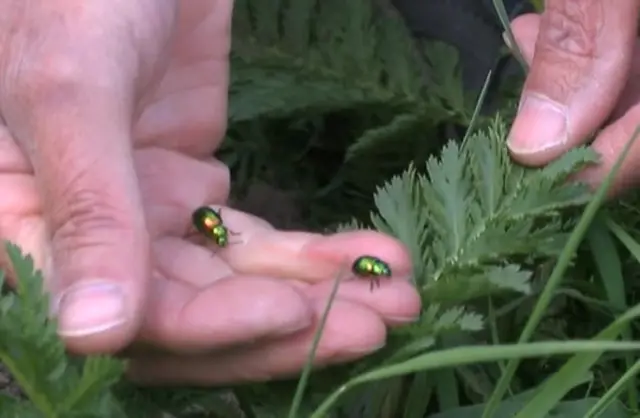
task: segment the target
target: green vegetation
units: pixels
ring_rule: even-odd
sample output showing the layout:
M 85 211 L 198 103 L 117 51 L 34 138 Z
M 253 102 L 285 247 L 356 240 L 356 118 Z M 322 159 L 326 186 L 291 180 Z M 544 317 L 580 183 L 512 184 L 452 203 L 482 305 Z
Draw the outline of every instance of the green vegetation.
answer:
M 506 153 L 505 140 L 518 90 L 499 85 L 498 113 L 487 115 L 481 107 L 491 77 L 483 91 L 471 92 L 463 90 L 456 51 L 443 43 L 414 41 L 394 12 L 368 0 L 289 0 L 235 0 L 229 135 L 218 156 L 232 167 L 235 197 L 242 197 L 259 179 L 292 194 L 309 230 L 331 230 L 370 227 L 399 238 L 410 249 L 414 265 L 413 279 L 425 305 L 419 322 L 390 332 L 386 348 L 354 363 L 313 372 L 307 367 L 300 379 L 221 389 L 135 388 L 122 379 L 125 363 L 117 359 L 68 357 L 55 333 L 55 321 L 48 318 L 48 301 L 42 291 L 42 279 L 29 258 L 9 243 L 7 250 L 20 284 L 17 289 L 0 294 L 0 359 L 23 390 L 24 399 L 0 393 L 0 417 L 133 417 L 242 417 L 224 397 L 232 390 L 247 417 L 424 418 L 535 418 L 632 417 L 640 413 L 637 379 L 640 343 L 634 341 L 640 309 L 637 280 L 640 273 L 640 215 L 635 196 L 603 205 L 608 181 L 594 194 L 582 185 L 565 181 L 571 174 L 598 160 L 588 147 L 575 149 L 546 167 L 532 170 L 514 164 Z

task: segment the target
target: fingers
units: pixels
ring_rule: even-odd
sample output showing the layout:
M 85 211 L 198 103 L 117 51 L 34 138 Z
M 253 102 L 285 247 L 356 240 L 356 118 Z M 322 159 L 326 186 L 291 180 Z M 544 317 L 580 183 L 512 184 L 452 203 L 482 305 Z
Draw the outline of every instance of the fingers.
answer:
M 46 229 L 41 218 L 41 204 L 30 164 L 21 150 L 9 132 L 6 126 L 0 124 L 0 189 L 2 193 L 0 200 L 0 237 L 18 245 L 26 254 L 30 254 L 34 261 L 36 268 L 42 271 L 45 279 L 50 278 L 51 266 L 50 248 L 45 244 L 48 239 L 46 235 Z M 10 261 L 5 253 L 4 249 L 0 249 L 0 265 L 7 274 L 7 279 L 13 286 L 15 278 Z
M 635 131 L 640 125 L 640 104 L 636 104 L 623 116 L 614 123 L 603 129 L 594 142 L 592 146 L 601 157 L 600 163 L 585 170 L 577 175 L 577 179 L 587 182 L 596 188 L 610 172 L 628 141 L 632 138 Z M 611 187 L 608 191 L 608 196 L 614 196 L 639 184 L 640 160 L 640 142 L 636 142 L 631 148 L 617 174 Z
M 148 239 L 142 205 L 126 132 L 101 131 L 105 136 L 84 130 L 67 136 L 67 144 L 60 144 L 60 132 L 49 126 L 40 136 L 38 147 L 42 154 L 36 157 L 36 171 L 42 193 L 46 219 L 50 231 L 53 251 L 55 287 L 59 294 L 59 314 L 60 334 L 69 339 L 69 346 L 84 350 L 113 350 L 128 341 L 137 329 L 139 316 L 144 304 L 144 296 L 148 274 Z M 83 126 L 83 121 L 68 121 L 67 126 Z M 54 151 L 57 147 L 65 149 L 61 154 Z M 116 123 L 105 111 L 103 116 Z M 65 121 L 65 116 L 59 115 L 59 122 Z
M 575 179 L 587 182 L 594 188 L 598 187 L 601 182 L 611 169 L 629 139 L 640 122 L 640 115 L 637 108 L 640 100 L 640 42 L 636 41 L 633 49 L 631 69 L 622 92 L 613 110 L 609 116 L 609 125 L 600 132 L 594 141 L 592 146 L 600 155 L 601 159 L 600 163 L 585 170 L 575 177 Z M 533 56 L 533 48 L 539 27 L 540 19 L 538 15 L 526 15 L 516 19 L 512 25 L 516 39 L 525 59 L 530 63 Z M 640 165 L 635 162 L 640 160 L 640 153 L 638 146 L 634 146 L 628 155 L 613 183 L 608 193 L 611 197 L 638 185 L 640 177 L 637 173 Z
M 0 174 L 0 189 L 2 193 L 0 200 L 0 237 L 19 246 L 22 251 L 32 257 L 36 268 L 42 271 L 47 287 L 49 283 L 50 274 L 52 270 L 51 261 L 51 251 L 48 242 L 47 230 L 41 215 L 41 203 L 38 197 L 38 193 L 33 176 L 24 174 Z M 11 263 L 3 247 L 0 250 L 0 265 L 7 274 L 9 283 L 15 284 L 15 277 Z
M 229 79 L 229 54 L 231 39 L 231 18 L 234 2 L 230 0 L 190 0 L 192 1 L 177 1 L 178 9 L 175 31 L 183 36 L 174 37 L 169 47 L 171 58 L 166 75 L 151 97 L 145 97 L 145 108 L 134 128 L 135 136 L 140 144 L 147 145 L 158 144 L 194 156 L 204 158 L 211 156 L 213 152 L 221 143 L 226 129 L 227 115 L 227 102 Z
M 189 352 L 209 350 L 259 339 L 268 339 L 286 334 L 305 327 L 305 321 L 310 321 L 310 313 L 307 308 L 311 299 L 325 305 L 330 295 L 335 275 L 330 275 L 317 285 L 295 286 L 299 282 L 261 275 L 238 275 L 208 249 L 177 238 L 167 237 L 156 241 L 153 246 L 158 268 L 154 280 L 145 320 L 141 333 L 143 340 L 156 347 L 165 347 L 174 351 Z M 380 317 L 383 323 L 390 325 L 411 322 L 418 317 L 420 310 L 420 299 L 415 289 L 408 280 L 384 277 L 380 287 L 371 292 L 368 280 L 349 280 L 341 283 L 337 298 L 368 309 Z
M 206 351 L 238 344 L 242 344 L 262 338 L 287 335 L 308 327 L 312 324 L 313 314 L 302 294 L 292 286 L 278 280 L 263 277 L 235 276 L 217 281 L 204 289 L 197 289 L 179 281 L 162 279 L 156 276 L 153 282 L 153 294 L 150 301 L 140 339 L 165 349 L 186 352 Z
M 371 291 L 369 283 L 367 279 L 345 281 L 341 283 L 336 296 L 339 300 L 349 301 L 366 307 L 377 313 L 388 327 L 402 325 L 416 321 L 419 317 L 421 310 L 421 299 L 414 286 L 409 281 L 396 279 L 388 280 L 382 279 L 379 287 Z M 311 298 L 326 300 L 330 297 L 333 286 L 331 279 L 308 287 L 302 291 Z
M 518 17 L 511 22 L 511 26 L 512 32 L 518 47 L 528 65 L 532 63 L 535 51 L 536 41 L 538 36 L 540 25 L 540 15 L 536 14 L 525 14 Z M 510 45 L 509 40 L 503 32 L 503 39 L 508 47 L 513 50 L 514 46 Z
M 627 79 L 636 35 L 638 10 L 640 5 L 639 0 L 622 0 L 612 7 L 604 0 L 558 0 L 546 2 L 545 12 L 541 16 L 539 30 L 535 43 L 535 50 L 521 100 L 519 112 L 512 128 L 508 145 L 514 157 L 522 163 L 533 165 L 543 164 L 557 157 L 570 148 L 586 140 L 588 136 L 604 122 L 612 110 Z M 528 43 L 525 52 L 533 40 L 523 31 L 517 38 L 519 43 Z M 519 29 L 514 21 L 514 30 Z
M 212 248 L 237 272 L 245 274 L 260 274 L 312 283 L 334 278 L 339 274 L 350 276 L 351 263 L 358 257 L 365 254 L 379 257 L 390 265 L 394 277 L 407 279 L 411 270 L 411 264 L 407 251 L 401 243 L 393 238 L 374 231 L 357 231 L 334 234 L 327 236 L 303 232 L 283 232 L 274 229 L 264 221 L 251 215 L 224 207 L 220 211 L 224 224 L 236 234 L 229 237 L 233 242 L 223 249 Z
M 18 146 L 6 126 L 0 124 L 0 173 L 5 174 L 32 174 L 32 167 L 22 151 Z
M 152 147 L 135 151 L 134 157 L 147 217 L 148 228 L 152 236 L 170 235 L 175 236 L 182 236 L 187 231 L 191 221 L 191 214 L 194 209 L 205 204 L 226 202 L 228 196 L 230 185 L 229 169 L 220 162 L 211 158 L 203 161 L 188 157 L 175 151 Z
M 636 41 L 632 61 L 632 66 L 626 84 L 613 112 L 610 116 L 609 123 L 613 123 L 624 116 L 628 111 L 639 103 L 640 103 L 640 41 Z
M 299 372 L 306 362 L 316 328 L 312 327 L 299 333 L 277 341 L 266 342 L 245 348 L 234 348 L 208 356 L 141 356 L 132 360 L 129 374 L 134 381 L 144 384 L 186 383 L 193 384 L 224 384 L 229 382 L 258 381 L 292 375 Z M 365 307 L 345 301 L 336 300 L 331 309 L 316 352 L 315 365 L 325 365 L 353 360 L 376 350 L 383 346 L 386 336 L 386 328 L 377 315 Z M 315 318 L 320 318 L 325 308 L 325 302 L 315 303 Z
M 72 351 L 89 352 L 109 352 L 119 349 L 133 337 L 139 326 L 149 271 L 148 255 L 149 245 L 142 204 L 133 163 L 129 133 L 132 81 L 126 74 L 115 71 L 108 77 L 100 72 L 90 72 L 86 61 L 73 57 L 68 59 L 57 56 L 45 67 L 42 59 L 32 62 L 34 67 L 12 79 L 12 90 L 4 95 L 14 99 L 11 109 L 3 108 L 4 116 L 30 161 L 33 167 L 52 249 L 53 267 L 53 290 L 57 296 L 54 306 L 58 309 L 59 331 Z
M 580 180 L 585 181 L 595 188 L 599 186 L 602 181 L 612 168 L 629 140 L 631 139 L 640 122 L 640 42 L 636 42 L 631 73 L 623 92 L 611 116 L 609 123 L 598 135 L 592 145 L 593 149 L 600 154 L 600 163 L 588 168 L 575 177 Z M 638 186 L 640 178 L 640 145 L 636 142 L 627 155 L 608 193 L 610 198 L 632 188 Z
M 153 244 L 153 251 L 156 267 L 166 278 L 187 284 L 195 288 L 203 289 L 209 287 L 212 283 L 230 276 L 234 273 L 230 266 L 208 248 L 188 242 L 184 240 L 171 237 L 165 237 L 160 239 L 156 239 Z

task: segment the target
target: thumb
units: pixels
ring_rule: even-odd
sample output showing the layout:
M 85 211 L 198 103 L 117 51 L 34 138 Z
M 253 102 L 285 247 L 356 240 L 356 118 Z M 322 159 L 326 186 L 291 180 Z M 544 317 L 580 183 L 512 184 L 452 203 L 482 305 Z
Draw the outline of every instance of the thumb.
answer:
M 92 69 L 91 77 L 82 77 L 87 73 L 49 64 L 48 69 L 32 76 L 27 75 L 14 84 L 10 110 L 3 112 L 7 124 L 30 158 L 42 198 L 43 212 L 48 227 L 53 260 L 53 289 L 56 295 L 59 331 L 71 350 L 84 353 L 113 352 L 128 344 L 138 330 L 149 273 L 149 242 L 133 159 L 130 133 L 133 92 L 124 87 L 134 84 L 119 82 L 115 73 L 101 75 Z
M 628 77 L 636 34 L 638 10 L 640 5 L 639 0 L 618 0 L 615 7 L 610 7 L 609 2 L 598 0 L 557 0 L 546 2 L 546 8 L 541 17 L 533 58 L 521 99 L 518 113 L 511 130 L 508 145 L 513 157 L 523 163 L 533 165 L 545 164 L 569 149 L 587 140 L 588 136 L 604 122 L 614 107 Z

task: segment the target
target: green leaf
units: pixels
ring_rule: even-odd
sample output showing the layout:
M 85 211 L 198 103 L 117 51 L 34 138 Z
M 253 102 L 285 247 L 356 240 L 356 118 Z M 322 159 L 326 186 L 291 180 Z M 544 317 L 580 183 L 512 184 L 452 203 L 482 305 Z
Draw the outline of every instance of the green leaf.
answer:
M 574 340 L 558 342 L 538 342 L 522 344 L 503 344 L 484 347 L 480 346 L 458 347 L 440 350 L 417 356 L 411 359 L 362 374 L 347 382 L 331 394 L 314 412 L 310 418 L 317 418 L 324 417 L 333 406 L 346 391 L 361 384 L 405 375 L 416 372 L 477 363 L 492 362 L 503 359 L 519 359 L 538 356 L 544 356 L 574 353 L 587 353 L 591 355 L 604 351 L 615 350 L 627 351 L 640 349 L 640 343 L 632 342 L 595 341 Z M 638 316 L 638 310 L 629 313 L 625 320 Z
M 63 343 L 57 334 L 57 321 L 50 317 L 49 298 L 43 287 L 43 279 L 41 273 L 35 270 L 32 257 L 23 255 L 20 249 L 14 244 L 6 243 L 6 250 L 17 280 L 16 292 L 0 294 L 0 359 L 6 366 L 23 391 L 43 416 L 48 418 L 69 417 L 111 417 L 116 406 L 111 397 L 110 388 L 124 373 L 124 363 L 119 360 L 102 357 L 69 358 Z
M 563 402 L 559 403 L 545 418 L 581 418 L 585 417 L 590 408 L 598 402 L 598 398 L 591 398 Z M 471 406 L 463 407 L 429 416 L 429 418 L 480 418 L 485 405 L 481 404 Z M 519 411 L 527 398 L 519 400 L 507 400 L 502 402 L 494 414 L 492 418 L 511 418 Z M 625 409 L 622 403 L 616 401 L 610 404 L 604 411 L 606 418 L 628 418 L 628 414 Z

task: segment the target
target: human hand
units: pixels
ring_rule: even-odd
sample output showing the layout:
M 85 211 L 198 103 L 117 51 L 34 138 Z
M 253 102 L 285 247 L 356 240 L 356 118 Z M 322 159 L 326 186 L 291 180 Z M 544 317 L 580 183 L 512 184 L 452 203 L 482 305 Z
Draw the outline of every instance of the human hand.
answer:
M 406 278 L 411 270 L 405 249 L 394 240 L 376 233 L 363 231 L 324 236 L 298 232 L 278 232 L 261 219 L 227 208 L 222 209 L 225 224 L 237 234 L 227 248 L 204 247 L 189 229 L 191 211 L 200 204 L 225 201 L 228 191 L 228 170 L 221 163 L 193 158 L 177 152 L 153 147 L 135 150 L 134 157 L 151 243 L 151 280 L 141 326 L 133 343 L 125 352 L 131 360 L 131 378 L 142 383 L 220 383 L 265 379 L 295 373 L 305 362 L 317 321 L 325 307 L 337 274 L 346 267 L 345 262 L 365 253 L 375 254 L 390 262 L 395 272 L 393 280 L 383 280 L 380 288 L 370 293 L 367 280 L 348 280 L 341 284 L 324 332 L 316 360 L 318 366 L 355 359 L 383 346 L 387 327 L 412 321 L 419 314 L 420 300 Z M 42 212 L 42 203 L 23 155 L 15 147 L 6 147 L 12 140 L 4 136 L 0 141 L 3 146 L 0 182 L 3 192 L 0 202 L 0 224 L 6 237 L 34 250 L 35 259 L 42 260 L 50 250 Z M 80 351 L 100 350 L 90 339 L 68 337 L 67 342 Z M 7 174 L 7 167 L 22 167 L 23 174 Z M 93 318 L 89 317 L 79 318 L 80 323 L 88 324 Z M 44 277 L 50 277 L 51 269 L 47 266 Z M 107 336 L 102 336 L 103 343 L 110 344 Z
M 150 243 L 134 161 L 133 148 L 160 146 L 203 158 L 210 156 L 212 138 L 219 141 L 225 126 L 230 16 L 233 2 L 207 0 L 185 1 L 94 1 L 81 6 L 60 0 L 32 3 L 15 0 L 0 0 L 0 92 L 2 181 L 15 193 L 2 195 L 0 236 L 15 242 L 34 255 L 38 266 L 48 275 L 48 287 L 56 298 L 61 333 L 72 350 L 84 352 L 113 352 L 132 342 L 144 317 L 151 274 Z
M 614 4 L 603 0 L 554 0 L 546 2 L 543 15 L 529 14 L 518 17 L 511 24 L 518 45 L 530 68 L 522 95 L 520 109 L 512 128 L 508 145 L 515 160 L 528 165 L 543 165 L 570 149 L 585 142 L 591 134 L 602 128 L 597 134 L 592 146 L 601 156 L 601 163 L 586 170 L 578 176 L 594 186 L 598 185 L 610 170 L 640 122 L 640 44 L 636 41 L 640 0 L 620 0 Z M 611 196 L 638 184 L 640 169 L 640 143 L 630 151 L 610 191 Z
M 370 292 L 368 280 L 346 280 L 341 284 L 323 333 L 315 365 L 325 365 L 356 359 L 383 346 L 387 327 L 410 322 L 419 314 L 420 301 L 413 287 L 406 279 L 410 275 L 411 266 L 405 249 L 393 239 L 373 232 L 361 231 L 324 236 L 309 233 L 277 231 L 261 219 L 225 207 L 220 210 L 225 225 L 236 234 L 230 237 L 231 243 L 224 249 L 202 246 L 203 240 L 189 232 L 190 212 L 198 205 L 224 202 L 228 191 L 227 169 L 219 163 L 198 161 L 170 151 L 156 149 L 136 151 L 136 163 L 151 236 L 154 262 L 149 300 L 144 321 L 137 341 L 126 354 L 131 357 L 130 377 L 141 383 L 162 383 L 217 384 L 247 380 L 260 380 L 294 374 L 300 370 L 306 360 L 318 321 L 328 301 L 336 274 L 343 273 L 342 279 L 349 277 L 350 261 L 363 254 L 377 255 L 389 262 L 393 268 L 394 278 L 382 281 L 380 288 Z
M 0 105 L 5 124 L 0 130 L 0 235 L 31 253 L 49 280 L 48 286 L 56 296 L 98 277 L 119 284 L 126 299 L 124 318 L 105 318 L 106 299 L 96 289 L 76 299 L 76 314 L 61 303 L 60 330 L 70 349 L 80 352 L 113 352 L 127 346 L 132 357 L 132 376 L 141 382 L 150 379 L 219 382 L 272 377 L 296 372 L 304 361 L 319 309 L 323 308 L 335 275 L 354 247 L 388 259 L 398 276 L 370 294 L 367 283 L 352 280 L 341 287 L 322 341 L 317 364 L 354 359 L 384 343 L 385 326 L 409 321 L 419 312 L 419 301 L 414 289 L 400 277 L 409 272 L 407 253 L 395 240 L 366 231 L 330 236 L 276 232 L 260 220 L 225 208 L 225 221 L 241 234 L 242 243 L 212 255 L 184 238 L 191 211 L 199 205 L 225 202 L 228 189 L 228 171 L 209 157 L 223 133 L 226 107 L 228 32 L 231 2 L 191 1 L 179 2 L 180 11 L 169 56 L 159 54 L 148 79 L 136 72 L 141 86 L 136 97 L 127 97 L 127 53 L 119 61 L 112 58 L 113 38 L 98 39 L 69 51 L 73 34 L 110 21 L 98 13 L 98 20 L 64 28 L 64 37 L 51 28 L 49 20 L 30 23 L 35 29 L 57 33 L 41 51 L 24 46 L 25 57 L 0 49 L 9 67 L 0 69 L 19 80 L 0 88 Z M 144 24 L 162 33 L 160 21 L 170 21 L 165 11 L 146 9 Z M 143 37 L 147 58 L 157 46 L 152 37 Z M 27 67 L 26 78 L 12 65 L 23 62 Z M 15 45 L 30 39 L 19 34 L 13 40 Z M 129 121 L 126 110 L 135 108 L 135 117 Z M 100 66 L 108 64 L 112 80 Z M 129 8 L 116 15 L 131 17 Z M 125 63 L 123 71 L 112 62 Z M 149 346 L 159 354 L 150 356 Z M 3 7 L 16 4 L 5 0 Z

